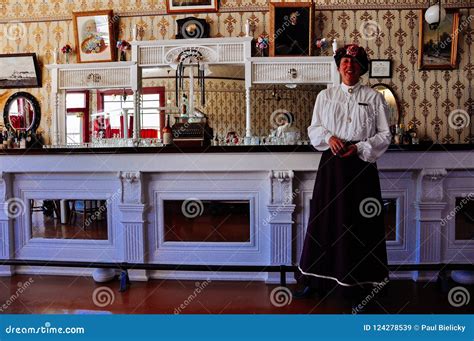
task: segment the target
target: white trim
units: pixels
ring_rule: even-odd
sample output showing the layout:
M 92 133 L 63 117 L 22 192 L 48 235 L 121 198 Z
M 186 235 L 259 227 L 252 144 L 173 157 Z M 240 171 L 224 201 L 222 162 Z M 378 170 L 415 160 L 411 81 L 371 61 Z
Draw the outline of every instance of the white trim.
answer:
M 340 285 L 347 287 L 358 286 L 366 284 L 371 284 L 375 286 L 380 285 L 385 282 L 369 282 L 371 281 L 363 282 L 357 282 L 354 284 L 350 284 L 344 283 L 338 280 L 337 278 L 329 276 L 319 275 L 311 273 L 304 272 L 301 268 L 302 267 L 298 266 L 299 271 L 304 275 L 316 277 L 321 278 L 334 280 L 335 281 Z

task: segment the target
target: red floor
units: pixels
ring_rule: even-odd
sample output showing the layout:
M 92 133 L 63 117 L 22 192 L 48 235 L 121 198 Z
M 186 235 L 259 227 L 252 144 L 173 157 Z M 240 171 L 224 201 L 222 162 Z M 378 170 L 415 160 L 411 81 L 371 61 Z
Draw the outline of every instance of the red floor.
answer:
M 130 289 L 123 293 L 118 292 L 118 280 L 104 285 L 98 284 L 88 277 L 29 276 L 0 277 L 0 313 L 43 314 L 86 314 L 90 313 L 163 314 L 181 313 L 186 314 L 254 314 L 352 314 L 351 304 L 333 295 L 300 300 L 291 299 L 284 290 L 279 297 L 272 299 L 272 292 L 278 285 L 268 285 L 262 282 L 201 281 L 155 280 L 147 282 L 132 282 Z M 465 314 L 474 312 L 474 303 L 471 299 L 469 304 L 458 308 L 451 306 L 448 300 L 448 293 L 442 293 L 436 283 L 415 283 L 411 281 L 393 281 L 385 295 L 378 294 L 367 304 L 366 313 L 391 314 L 427 313 L 444 314 Z M 467 287 L 472 297 L 474 289 Z

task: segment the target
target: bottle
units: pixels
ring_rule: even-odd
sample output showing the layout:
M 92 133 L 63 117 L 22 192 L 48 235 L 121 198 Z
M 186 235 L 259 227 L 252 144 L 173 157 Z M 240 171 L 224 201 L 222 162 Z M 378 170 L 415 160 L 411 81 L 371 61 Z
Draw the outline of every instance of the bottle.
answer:
M 181 117 L 187 117 L 188 113 L 188 100 L 186 94 L 183 94 L 181 104 Z
M 164 145 L 171 145 L 173 142 L 173 137 L 172 130 L 169 123 L 169 115 L 166 115 L 166 121 L 165 126 L 162 130 L 163 142 Z
M 213 146 L 218 146 L 219 144 L 218 134 L 216 133 L 214 138 L 213 141 Z
M 24 132 L 20 132 L 19 144 L 19 148 L 24 149 L 26 149 L 26 137 Z
M 3 149 L 7 149 L 8 147 L 8 136 L 7 129 L 5 128 L 3 128 L 2 133 L 2 145 Z
M 32 132 L 30 131 L 29 130 L 26 136 L 26 148 L 29 148 L 33 146 L 33 141 Z
M 7 132 L 7 148 L 14 148 L 14 135 L 12 131 L 11 130 Z
M 16 149 L 20 148 L 20 135 L 19 131 L 16 131 L 16 133 L 13 133 L 13 148 Z

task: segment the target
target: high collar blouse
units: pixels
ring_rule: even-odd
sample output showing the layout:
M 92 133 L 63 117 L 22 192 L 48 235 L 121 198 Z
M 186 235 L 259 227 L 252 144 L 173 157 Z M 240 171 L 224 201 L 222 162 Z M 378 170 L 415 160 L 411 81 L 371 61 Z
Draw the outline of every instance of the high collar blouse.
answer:
M 343 84 L 323 90 L 317 96 L 311 124 L 307 131 L 312 144 L 319 151 L 328 150 L 330 137 L 335 136 L 345 141 L 361 141 L 356 144 L 358 157 L 367 162 L 375 162 L 387 149 L 391 141 L 391 135 L 387 120 L 389 113 L 389 108 L 382 94 L 369 87 L 358 83 L 352 87 Z

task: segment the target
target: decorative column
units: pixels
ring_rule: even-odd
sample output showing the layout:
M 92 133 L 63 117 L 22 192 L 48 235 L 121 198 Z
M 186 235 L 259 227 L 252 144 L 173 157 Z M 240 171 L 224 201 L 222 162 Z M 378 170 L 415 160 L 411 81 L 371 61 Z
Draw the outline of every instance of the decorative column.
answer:
M 145 224 L 144 217 L 145 205 L 143 204 L 142 175 L 140 172 L 121 172 L 119 175 L 122 185 L 122 199 L 119 208 L 121 215 L 121 219 L 123 238 L 123 261 L 130 263 L 144 263 L 146 260 L 145 256 L 146 252 L 145 237 Z M 131 270 L 129 275 L 132 280 L 148 280 L 148 278 L 146 270 Z
M 415 206 L 417 210 L 416 223 L 417 228 L 416 245 L 416 263 L 423 264 L 437 263 L 441 262 L 442 235 L 447 232 L 443 230 L 442 221 L 442 211 L 446 205 L 444 198 L 444 188 L 443 183 L 447 173 L 446 169 L 423 169 L 420 173 L 417 180 L 417 199 Z M 424 273 L 418 272 L 418 279 L 433 279 L 433 274 Z
M 52 92 L 51 95 L 53 99 L 52 114 L 52 130 L 51 139 L 52 145 L 60 145 L 60 135 L 59 118 L 60 108 L 59 83 L 59 76 L 58 65 L 53 65 L 55 66 L 50 68 L 51 74 L 51 88 Z
M 13 255 L 13 224 L 10 212 L 11 211 L 10 207 L 11 185 L 11 177 L 8 173 L 0 172 L 0 259 L 10 259 Z M 13 275 L 13 268 L 10 266 L 0 266 L 0 275 Z M 15 210 L 20 208 L 16 207 Z
M 264 226 L 269 226 L 270 248 L 270 265 L 292 265 L 293 222 L 292 215 L 295 209 L 293 201 L 299 191 L 293 189 L 293 179 L 294 175 L 293 171 L 272 171 L 269 173 L 271 193 L 269 206 L 267 206 L 269 215 L 264 221 Z M 279 283 L 279 273 L 268 273 L 267 282 L 274 282 Z M 293 274 L 286 274 L 289 276 L 288 281 L 294 281 Z
M 135 90 L 133 94 L 134 106 L 134 118 L 133 139 L 135 146 L 138 146 L 140 138 L 141 126 L 141 94 L 139 90 Z
M 246 130 L 245 137 L 252 137 L 251 124 L 251 98 L 252 76 L 252 63 L 250 62 L 251 54 L 251 42 L 245 44 L 245 50 L 245 89 L 246 111 Z

